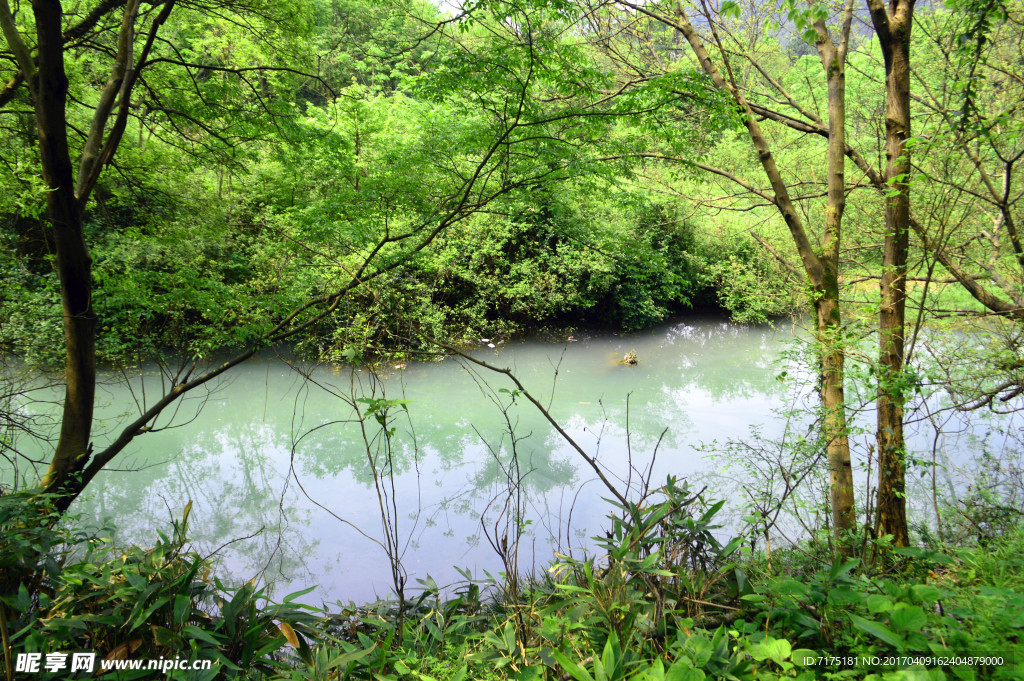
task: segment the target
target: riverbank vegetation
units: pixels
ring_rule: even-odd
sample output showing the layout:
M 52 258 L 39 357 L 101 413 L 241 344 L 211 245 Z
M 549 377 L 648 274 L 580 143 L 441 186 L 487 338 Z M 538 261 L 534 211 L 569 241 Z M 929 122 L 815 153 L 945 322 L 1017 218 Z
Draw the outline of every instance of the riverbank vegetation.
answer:
M 406 601 L 312 606 L 303 603 L 310 589 L 270 601 L 252 582 L 230 590 L 213 576 L 211 561 L 188 547 L 189 508 L 150 549 L 112 547 L 101 538 L 53 528 L 44 521 L 54 512 L 45 497 L 0 496 L 5 585 L 0 610 L 9 679 L 15 654 L 89 649 L 113 668 L 130 660 L 214 660 L 208 672 L 174 671 L 169 678 L 365 679 L 369 680 L 548 679 L 659 681 L 670 679 L 1018 679 L 1023 672 L 1024 540 L 1017 515 L 990 498 L 986 504 L 955 503 L 964 520 L 955 527 L 955 541 L 893 551 L 887 543 L 867 544 L 856 558 L 835 557 L 824 536 L 772 551 L 750 552 L 748 536 L 720 542 L 717 515 L 722 503 L 671 479 L 638 502 L 614 507 L 597 556 L 558 555 L 544 573 L 439 586 L 427 577 Z M 64 667 L 47 670 L 41 666 L 33 678 L 79 678 Z M 123 667 L 104 678 L 157 678 L 153 671 L 125 671 Z
M 14 570 L 3 608 L 5 654 L 43 635 L 158 651 L 216 649 L 234 664 L 272 674 L 426 675 L 470 678 L 513 671 L 520 678 L 688 678 L 803 673 L 795 648 L 842 653 L 960 651 L 958 644 L 1012 646 L 1021 624 L 991 601 L 1019 602 L 1016 579 L 995 571 L 992 555 L 1013 562 L 1020 528 L 933 506 L 935 520 L 907 515 L 906 471 L 927 469 L 926 455 L 909 450 L 902 430 L 919 408 L 949 410 L 1015 413 L 1023 396 L 1024 245 L 1020 241 L 1024 11 L 1020 2 L 846 3 L 473 1 L 452 10 L 418 0 L 76 2 L 0 0 L 0 278 L 0 347 L 5 357 L 0 448 L 6 461 L 4 570 Z M 810 347 L 805 357 L 819 402 L 811 432 L 782 446 L 770 476 L 786 494 L 762 498 L 748 533 L 765 548 L 745 556 L 707 532 L 713 501 L 669 484 L 653 504 L 647 489 L 609 490 L 619 505 L 603 559 L 564 557 L 548 578 L 519 581 L 514 566 L 489 600 L 468 583 L 454 600 L 431 589 L 410 603 L 396 567 L 397 617 L 351 619 L 351 631 L 296 606 L 270 613 L 251 589 L 225 600 L 203 561 L 186 551 L 183 527 L 148 551 L 60 555 L 79 540 L 49 533 L 83 490 L 180 402 L 263 350 L 287 345 L 305 360 L 370 364 L 459 351 L 468 342 L 558 328 L 642 329 L 695 306 L 721 307 L 739 323 L 809 312 Z M 166 380 L 160 396 L 140 395 L 136 412 L 100 430 L 94 417 L 98 367 L 121 369 L 157 361 Z M 828 518 L 792 547 L 770 551 L 770 523 L 803 480 L 787 473 L 807 454 L 828 479 L 807 503 L 828 503 Z M 1019 513 L 1019 439 L 1010 437 L 997 457 L 1012 491 L 967 497 L 997 515 Z M 32 415 L 33 380 L 20 378 L 22 367 L 49 371 L 63 393 L 55 423 Z M 405 404 L 352 395 L 366 410 L 359 423 L 379 423 L 388 443 L 388 414 Z M 877 419 L 874 434 L 853 433 L 854 411 L 865 408 Z M 853 481 L 858 452 L 874 470 L 864 486 Z M 528 399 L 569 439 L 519 383 L 506 395 Z M 17 491 L 26 489 L 54 510 L 42 512 Z M 971 518 L 969 537 L 953 531 L 960 518 Z M 216 617 L 211 603 L 240 608 Z M 575 447 L 607 486 L 599 465 Z M 296 652 L 278 655 L 283 636 Z

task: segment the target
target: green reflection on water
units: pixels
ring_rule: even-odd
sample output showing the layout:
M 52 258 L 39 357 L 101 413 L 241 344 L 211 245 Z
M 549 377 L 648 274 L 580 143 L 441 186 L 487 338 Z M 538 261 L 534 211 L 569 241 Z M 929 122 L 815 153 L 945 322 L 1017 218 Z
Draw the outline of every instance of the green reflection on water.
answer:
M 364 370 L 313 368 L 310 383 L 282 362 L 268 359 L 248 362 L 203 402 L 193 400 L 182 408 L 177 419 L 190 423 L 142 437 L 116 465 L 141 471 L 103 473 L 74 507 L 86 523 L 112 519 L 119 540 L 146 543 L 192 498 L 194 542 L 209 552 L 240 537 L 257 536 L 227 545 L 221 552 L 224 574 L 240 582 L 269 567 L 265 577 L 279 582 L 278 594 L 315 582 L 323 600 L 366 600 L 390 589 L 386 559 L 379 547 L 315 504 L 306 495 L 369 535 L 378 535 L 381 526 L 371 470 L 352 406 L 331 393 L 351 396 L 351 385 L 362 395 L 410 400 L 408 418 L 397 417 L 392 464 L 406 568 L 414 579 L 430 574 L 441 584 L 455 580 L 454 565 L 495 572 L 500 566 L 480 534 L 482 510 L 505 488 L 498 461 L 509 457 L 509 437 L 500 411 L 477 382 L 486 380 L 494 390 L 513 387 L 494 375 L 474 374 L 457 360 L 395 368 L 377 384 Z M 636 336 L 585 338 L 571 344 L 519 342 L 479 351 L 479 357 L 512 369 L 580 444 L 599 459 L 613 477 L 625 478 L 630 463 L 642 470 L 658 444 L 654 479 L 699 472 L 704 464 L 692 447 L 718 438 L 743 436 L 749 424 L 771 424 L 771 409 L 781 404 L 775 361 L 789 332 L 736 326 L 714 320 L 680 323 Z M 521 557 L 526 568 L 534 558 L 543 565 L 555 544 L 577 545 L 599 529 L 609 493 L 590 481 L 594 477 L 546 421 L 521 399 L 507 411 L 515 429 L 532 524 Z M 133 403 L 125 387 L 111 386 L 104 413 L 111 423 Z M 626 367 L 617 360 L 635 348 L 640 364 Z

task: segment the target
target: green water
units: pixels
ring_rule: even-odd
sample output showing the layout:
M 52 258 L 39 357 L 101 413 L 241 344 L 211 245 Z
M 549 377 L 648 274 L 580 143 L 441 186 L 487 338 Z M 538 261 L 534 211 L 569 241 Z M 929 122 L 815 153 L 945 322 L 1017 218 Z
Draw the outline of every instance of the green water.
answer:
M 593 471 L 523 396 L 513 402 L 509 379 L 458 360 L 391 367 L 380 377 L 343 367 L 294 366 L 273 357 L 249 361 L 209 392 L 183 400 L 172 420 L 162 419 L 157 427 L 177 425 L 141 437 L 103 473 L 72 508 L 87 525 L 109 521 L 118 541 L 147 543 L 191 500 L 194 545 L 205 553 L 218 553 L 221 576 L 236 583 L 254 576 L 273 583 L 279 597 L 301 587 L 318 584 L 306 602 L 363 601 L 391 592 L 391 573 L 384 548 L 378 488 L 367 456 L 367 441 L 376 453 L 377 474 L 389 472 L 377 421 L 367 420 L 365 435 L 354 420 L 370 405 L 355 398 L 406 400 L 407 413 L 397 404 L 391 410 L 393 476 L 383 475 L 381 488 L 410 586 L 429 575 L 441 586 L 458 580 L 457 566 L 481 576 L 504 569 L 487 538 L 500 540 L 510 514 L 503 515 L 514 436 L 526 531 L 519 551 L 519 569 L 545 565 L 553 553 L 588 546 L 588 538 L 602 529 L 610 495 Z M 740 327 L 715 319 L 680 321 L 640 335 L 581 337 L 576 342 L 516 342 L 488 347 L 482 342 L 472 355 L 499 367 L 510 368 L 617 486 L 635 485 L 656 451 L 651 479 L 657 483 L 670 475 L 710 484 L 709 496 L 737 500 L 737 491 L 715 473 L 725 464 L 698 447 L 747 435 L 752 425 L 771 438 L 781 433 L 782 421 L 772 412 L 803 403 L 792 392 L 797 369 L 781 357 L 795 335 L 790 328 Z M 151 402 L 161 386 L 155 368 L 125 382 L 111 376 L 101 395 L 99 447 L 144 395 Z M 626 367 L 618 361 L 630 350 L 635 350 L 640 364 Z
M 526 535 L 520 547 L 520 568 L 544 563 L 553 551 L 583 546 L 602 525 L 608 494 L 589 467 L 522 396 L 503 412 L 511 400 L 509 379 L 457 360 L 393 367 L 377 382 L 365 371 L 325 367 L 294 367 L 275 359 L 259 359 L 239 367 L 212 392 L 185 400 L 172 422 L 184 425 L 143 436 L 91 485 L 74 509 L 87 523 L 110 519 L 120 541 L 149 542 L 190 499 L 194 504 L 191 521 L 195 543 L 204 553 L 219 549 L 224 573 L 236 581 L 258 575 L 275 582 L 275 594 L 318 583 L 315 599 L 360 601 L 390 592 L 391 579 L 385 550 L 362 534 L 380 539 L 382 528 L 379 501 L 361 432 L 353 420 L 352 397 L 407 399 L 408 414 L 394 406 L 392 461 L 395 531 L 411 585 L 429 575 L 442 585 L 459 578 L 453 567 L 469 568 L 476 575 L 503 569 L 482 529 L 493 531 L 505 498 L 512 425 L 525 498 Z M 632 460 L 634 485 L 658 444 L 652 480 L 696 474 L 708 465 L 694 446 L 745 433 L 749 425 L 772 423 L 771 410 L 783 403 L 784 387 L 776 378 L 783 367 L 775 362 L 791 331 L 741 327 L 718 320 L 690 321 L 627 337 L 582 337 L 576 342 L 514 342 L 491 349 L 482 343 L 474 356 L 513 371 L 587 453 L 596 457 L 614 484 L 624 487 Z M 124 385 L 113 381 L 103 391 L 105 422 L 111 431 L 134 400 Z M 144 376 L 150 400 L 159 387 L 154 369 Z M 640 362 L 627 367 L 617 360 L 634 348 Z M 136 376 L 131 383 L 136 399 L 142 395 L 142 382 Z M 379 425 L 367 423 L 367 438 L 379 437 Z

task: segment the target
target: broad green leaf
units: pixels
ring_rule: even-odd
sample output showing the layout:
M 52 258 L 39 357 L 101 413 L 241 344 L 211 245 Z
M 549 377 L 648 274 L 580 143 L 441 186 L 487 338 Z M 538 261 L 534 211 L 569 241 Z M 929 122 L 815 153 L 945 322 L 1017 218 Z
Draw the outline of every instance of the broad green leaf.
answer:
M 938 588 L 929 584 L 916 584 L 911 587 L 911 593 L 915 601 L 921 603 L 925 603 L 937 600 L 942 597 L 942 591 Z
M 777 639 L 766 644 L 770 651 L 771 658 L 777 662 L 781 662 L 788 659 L 790 656 L 792 651 L 792 647 L 788 640 L 782 639 Z
M 866 605 L 870 613 L 889 612 L 894 608 L 893 601 L 888 597 L 878 594 L 871 594 L 866 600 Z
M 902 649 L 903 644 L 902 639 L 891 630 L 883 624 L 869 620 L 854 614 L 850 614 L 851 621 L 858 629 L 879 639 L 898 650 Z
M 805 595 L 808 591 L 807 585 L 796 580 L 790 579 L 785 579 L 778 586 L 778 592 L 783 595 Z
M 704 681 L 706 675 L 703 670 L 697 669 L 684 665 L 681 661 L 677 661 L 669 668 L 665 676 L 665 681 Z
M 915 605 L 896 609 L 889 615 L 889 621 L 891 625 L 895 630 L 913 632 L 920 631 L 927 623 L 927 617 L 921 607 Z
M 809 649 L 796 649 L 791 652 L 791 660 L 797 664 L 803 666 L 807 666 L 812 665 L 816 662 L 816 658 L 819 657 L 819 653 Z

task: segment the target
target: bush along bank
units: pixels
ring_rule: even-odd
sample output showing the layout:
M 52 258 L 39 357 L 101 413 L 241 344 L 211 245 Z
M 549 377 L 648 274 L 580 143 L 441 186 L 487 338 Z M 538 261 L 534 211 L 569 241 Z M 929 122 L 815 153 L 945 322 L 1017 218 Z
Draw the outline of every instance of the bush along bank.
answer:
M 507 338 L 539 329 L 586 326 L 621 331 L 641 331 L 695 305 L 723 308 L 737 321 L 762 321 L 798 308 L 786 270 L 762 254 L 748 234 L 717 232 L 706 224 L 699 229 L 670 207 L 624 194 L 615 199 L 584 201 L 577 193 L 548 192 L 529 201 L 512 201 L 499 212 L 479 215 L 451 227 L 415 257 L 398 249 L 378 255 L 379 268 L 395 267 L 352 290 L 332 313 L 293 339 L 302 358 L 347 361 L 403 351 L 431 350 L 419 334 L 456 343 L 482 336 Z M 209 206 L 187 220 L 185 206 L 163 206 L 145 213 L 117 209 L 112 196 L 105 212 L 88 217 L 96 285 L 92 301 L 99 320 L 97 350 L 103 363 L 120 364 L 157 359 L 163 354 L 210 354 L 247 345 L 304 302 L 344 286 L 368 254 L 355 245 L 339 246 L 337 254 L 314 255 L 297 237 L 287 238 L 287 218 L 260 213 L 256 208 L 225 217 Z M 9 284 L 0 297 L 0 349 L 42 366 L 57 367 L 63 362 L 58 286 L 51 256 L 20 247 L 24 226 L 0 215 L 0 273 Z
M 33 653 L 40 667 L 30 678 L 87 678 L 93 675 L 53 655 L 85 651 L 93 656 L 95 673 L 110 667 L 105 678 L 453 680 L 528 679 L 591 681 L 737 679 L 1024 679 L 1024 530 L 1012 524 L 986 544 L 892 550 L 876 546 L 870 556 L 832 557 L 824 546 L 809 542 L 770 554 L 749 554 L 740 539 L 724 544 L 716 539 L 716 515 L 722 507 L 672 480 L 642 504 L 615 506 L 598 557 L 558 556 L 544 575 L 505 584 L 466 582 L 442 591 L 430 582 L 397 613 L 394 601 L 360 607 L 316 608 L 299 603 L 308 590 L 274 602 L 252 583 L 228 590 L 215 576 L 212 563 L 187 547 L 188 512 L 149 548 L 116 549 L 98 538 L 61 529 L 43 497 L 16 493 L 0 497 L 4 678 L 20 678 Z M 129 669 L 131 659 L 173 661 L 174 669 Z

